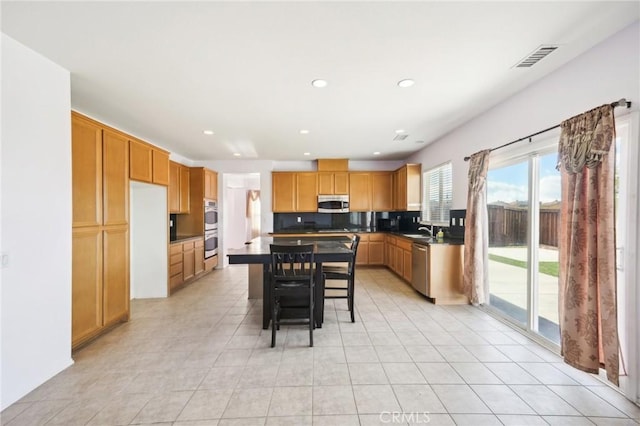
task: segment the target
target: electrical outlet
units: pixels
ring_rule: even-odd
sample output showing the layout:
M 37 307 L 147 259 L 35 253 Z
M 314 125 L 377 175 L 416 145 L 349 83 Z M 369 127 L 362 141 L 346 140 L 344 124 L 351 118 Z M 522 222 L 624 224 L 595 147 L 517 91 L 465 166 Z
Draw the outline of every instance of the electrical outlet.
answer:
M 297 217 L 297 222 L 300 223 L 301 223 L 301 217 Z
M 0 270 L 9 266 L 9 254 L 7 253 L 0 253 Z

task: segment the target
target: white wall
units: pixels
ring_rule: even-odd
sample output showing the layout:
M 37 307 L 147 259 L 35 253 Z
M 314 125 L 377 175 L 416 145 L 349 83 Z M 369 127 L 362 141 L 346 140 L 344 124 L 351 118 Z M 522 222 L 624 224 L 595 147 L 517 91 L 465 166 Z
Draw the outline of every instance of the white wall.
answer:
M 616 108 L 616 117 L 633 114 L 634 126 L 637 130 L 640 101 L 640 24 L 636 22 L 578 57 L 553 73 L 467 123 L 409 158 L 409 162 L 423 163 L 423 171 L 451 159 L 454 179 L 453 192 L 453 208 L 466 208 L 467 181 L 468 163 L 463 161 L 463 157 L 483 149 L 495 147 L 557 124 L 564 120 L 598 106 L 624 98 L 633 102 L 632 109 Z M 638 325 L 640 321 L 640 288 L 634 279 L 626 284 L 626 293 L 631 297 L 624 306 L 628 316 L 636 319 L 627 322 L 635 325 L 628 333 L 636 338 L 635 344 L 631 339 L 628 346 L 632 348 L 625 359 L 632 383 L 627 377 L 621 377 L 621 388 L 633 401 L 640 397 L 637 393 L 640 386 L 640 344 Z M 635 261 L 627 262 L 627 272 L 636 277 L 636 271 L 640 261 L 640 253 L 635 253 Z M 636 219 L 629 224 L 628 235 L 634 235 L 640 242 L 640 230 Z M 640 143 L 637 131 L 631 144 Z M 536 140 L 548 138 L 550 133 L 539 136 Z M 632 163 L 637 166 L 640 161 L 637 157 Z
M 168 296 L 168 257 L 167 248 L 168 242 L 167 187 L 131 181 L 130 186 L 130 276 L 131 298 L 155 298 Z
M 0 172 L 1 230 L 0 251 L 9 254 L 9 265 L 2 270 L 1 339 L 1 408 L 5 408 L 48 379 L 73 363 L 71 355 L 71 159 L 70 86 L 69 72 L 10 38 L 2 33 L 2 136 Z
M 557 124 L 566 119 L 598 106 L 624 97 L 634 102 L 633 110 L 637 109 L 640 102 L 639 35 L 639 24 L 636 22 L 562 67 L 553 73 L 467 123 L 410 157 L 409 162 L 421 163 L 424 170 L 451 160 L 453 172 L 453 208 L 466 208 L 467 178 L 468 165 L 462 158 L 483 149 L 495 147 Z M 516 72 L 527 72 L 522 70 L 512 70 Z M 618 109 L 617 114 L 625 112 Z

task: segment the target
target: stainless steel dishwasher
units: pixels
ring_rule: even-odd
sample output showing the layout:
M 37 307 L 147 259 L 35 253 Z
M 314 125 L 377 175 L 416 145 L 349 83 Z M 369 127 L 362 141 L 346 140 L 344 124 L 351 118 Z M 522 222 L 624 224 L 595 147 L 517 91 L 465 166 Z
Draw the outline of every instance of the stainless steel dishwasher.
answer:
M 426 296 L 430 297 L 430 287 L 428 270 L 430 263 L 430 248 L 428 245 L 424 245 L 413 243 L 412 246 L 412 286 L 419 292 Z

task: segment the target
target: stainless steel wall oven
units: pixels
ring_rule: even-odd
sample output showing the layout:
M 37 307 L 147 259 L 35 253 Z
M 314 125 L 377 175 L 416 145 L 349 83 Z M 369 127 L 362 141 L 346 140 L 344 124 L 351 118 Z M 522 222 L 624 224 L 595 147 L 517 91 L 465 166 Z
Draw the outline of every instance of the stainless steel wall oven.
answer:
M 205 201 L 204 208 L 204 226 L 205 252 L 204 257 L 207 259 L 218 254 L 218 207 L 216 201 Z

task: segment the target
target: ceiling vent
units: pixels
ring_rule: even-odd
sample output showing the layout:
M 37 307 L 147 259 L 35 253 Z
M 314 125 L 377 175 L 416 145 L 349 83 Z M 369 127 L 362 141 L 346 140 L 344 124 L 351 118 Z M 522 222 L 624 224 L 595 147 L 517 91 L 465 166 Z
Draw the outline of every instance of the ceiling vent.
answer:
M 392 139 L 395 141 L 401 141 L 405 140 L 408 136 L 408 134 L 398 134 Z
M 531 67 L 547 56 L 551 53 L 558 48 L 558 46 L 548 45 L 541 45 L 525 58 L 515 65 L 516 68 L 527 68 Z

